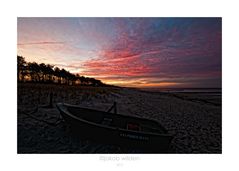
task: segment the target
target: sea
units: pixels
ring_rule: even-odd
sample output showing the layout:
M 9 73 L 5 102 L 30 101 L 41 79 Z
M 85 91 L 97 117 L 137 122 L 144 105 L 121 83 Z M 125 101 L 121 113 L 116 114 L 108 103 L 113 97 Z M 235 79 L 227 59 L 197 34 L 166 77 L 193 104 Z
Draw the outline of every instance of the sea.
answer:
M 207 93 L 220 94 L 218 95 L 222 94 L 222 88 L 139 88 L 144 91 L 157 92 L 161 92 L 178 93 Z

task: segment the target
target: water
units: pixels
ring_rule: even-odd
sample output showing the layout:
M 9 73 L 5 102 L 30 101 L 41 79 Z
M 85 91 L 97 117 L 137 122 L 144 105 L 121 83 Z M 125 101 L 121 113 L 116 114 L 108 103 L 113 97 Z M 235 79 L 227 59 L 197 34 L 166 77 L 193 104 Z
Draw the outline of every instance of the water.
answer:
M 180 93 L 178 92 L 187 93 L 213 93 L 221 95 L 222 91 L 222 89 L 220 88 L 141 88 L 141 90 L 155 92 L 167 92 Z

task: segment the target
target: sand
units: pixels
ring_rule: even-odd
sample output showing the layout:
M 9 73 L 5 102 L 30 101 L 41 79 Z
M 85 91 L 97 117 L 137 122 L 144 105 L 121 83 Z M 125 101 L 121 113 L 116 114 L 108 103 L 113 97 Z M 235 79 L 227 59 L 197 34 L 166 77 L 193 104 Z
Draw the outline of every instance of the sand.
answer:
M 18 153 L 147 153 L 138 149 L 125 149 L 109 144 L 101 144 L 94 142 L 73 137 L 69 135 L 70 130 L 69 126 L 60 118 L 59 112 L 54 105 L 58 102 L 64 102 L 85 107 L 93 108 L 98 110 L 107 111 L 112 105 L 114 101 L 117 102 L 117 108 L 118 112 L 123 114 L 155 119 L 163 125 L 174 137 L 170 146 L 169 153 L 222 153 L 221 120 L 221 95 L 206 93 L 171 93 L 149 92 L 135 89 L 106 87 L 107 88 L 85 87 L 74 87 L 50 85 L 43 85 L 20 83 L 18 87 Z M 44 107 L 49 103 L 49 93 L 53 91 L 53 108 Z M 32 113 L 38 104 L 38 111 Z

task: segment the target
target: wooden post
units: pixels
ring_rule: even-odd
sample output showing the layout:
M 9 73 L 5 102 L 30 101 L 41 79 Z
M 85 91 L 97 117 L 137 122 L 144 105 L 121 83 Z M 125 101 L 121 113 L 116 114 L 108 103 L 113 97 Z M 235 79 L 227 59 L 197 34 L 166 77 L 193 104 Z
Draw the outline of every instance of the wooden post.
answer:
M 117 114 L 117 103 L 115 101 L 114 103 L 111 107 L 107 112 L 111 112 L 114 108 L 114 113 Z

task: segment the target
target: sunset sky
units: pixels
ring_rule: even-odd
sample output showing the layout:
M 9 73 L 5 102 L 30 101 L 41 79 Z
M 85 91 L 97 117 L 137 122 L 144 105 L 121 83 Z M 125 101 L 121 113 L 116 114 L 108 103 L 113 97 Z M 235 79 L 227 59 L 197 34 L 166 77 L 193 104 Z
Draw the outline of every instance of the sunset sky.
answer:
M 70 72 L 102 80 L 105 83 L 122 86 L 137 87 L 172 87 L 217 88 L 221 87 L 221 59 L 222 37 L 221 18 L 18 18 L 18 37 L 17 54 L 25 57 L 26 61 L 51 64 L 70 71 Z

